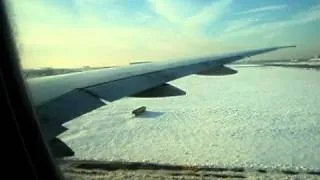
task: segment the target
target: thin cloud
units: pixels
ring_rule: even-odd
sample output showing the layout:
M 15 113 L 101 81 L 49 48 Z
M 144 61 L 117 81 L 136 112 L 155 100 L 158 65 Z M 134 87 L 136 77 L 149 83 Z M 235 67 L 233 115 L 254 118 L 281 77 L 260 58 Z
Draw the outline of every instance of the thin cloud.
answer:
M 156 0 L 149 0 L 150 5 L 154 12 L 161 16 L 165 18 L 169 21 L 175 23 L 180 23 L 183 19 L 183 15 L 178 11 L 178 7 L 175 7 L 175 6 L 172 0 L 160 0 L 162 1 Z
M 283 32 L 277 31 L 276 32 L 272 32 L 268 34 L 267 34 L 262 38 L 267 39 L 273 39 L 277 36 Z
M 210 22 L 211 22 L 215 21 L 221 17 L 226 13 L 229 11 L 229 7 L 232 3 L 232 0 L 221 0 L 211 4 L 210 6 L 203 8 L 201 12 L 189 18 L 185 21 L 185 24 L 189 27 L 197 27 L 202 26 Z
M 238 31 L 232 31 L 228 33 L 223 34 L 222 37 L 238 37 L 245 36 L 260 35 L 269 34 L 275 31 L 286 30 L 287 30 L 292 27 L 296 26 L 300 26 L 304 24 L 313 22 L 318 21 L 320 20 L 320 9 L 317 9 L 311 8 L 309 9 L 304 11 L 293 15 L 288 19 L 290 20 L 286 20 L 264 23 L 256 25 L 250 25 Z
M 250 19 L 245 19 L 233 20 L 229 22 L 227 28 L 226 27 L 225 32 L 230 32 L 242 29 L 247 27 L 259 21 L 260 20 L 256 18 L 252 18 Z
M 170 0 L 149 0 L 149 1 L 154 12 L 161 16 L 165 18 L 169 21 L 176 24 L 190 28 L 200 28 L 207 23 L 215 21 L 221 17 L 226 13 L 229 11 L 229 6 L 231 5 L 232 1 L 233 0 L 220 0 L 212 3 L 208 6 L 204 7 L 198 12 L 194 14 L 189 14 L 188 13 L 187 18 L 182 11 L 181 13 L 181 8 L 174 3 L 176 1 Z
M 320 3 L 314 6 L 312 6 L 312 9 L 320 9 Z
M 240 15 L 254 13 L 264 12 L 269 11 L 280 10 L 284 9 L 288 7 L 288 6 L 284 4 L 282 5 L 274 5 L 262 7 L 257 8 L 248 10 L 246 11 L 240 12 L 236 14 Z

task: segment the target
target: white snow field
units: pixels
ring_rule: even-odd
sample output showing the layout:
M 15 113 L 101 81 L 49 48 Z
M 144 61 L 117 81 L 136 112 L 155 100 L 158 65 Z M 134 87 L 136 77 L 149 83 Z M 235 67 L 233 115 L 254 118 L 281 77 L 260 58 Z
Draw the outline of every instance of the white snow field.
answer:
M 192 165 L 238 166 L 260 168 L 271 168 L 320 169 L 320 71 L 274 67 L 244 66 L 236 66 L 238 74 L 227 76 L 205 76 L 193 75 L 170 82 L 172 84 L 186 91 L 186 96 L 162 98 L 126 98 L 116 101 L 73 120 L 65 125 L 69 130 L 58 136 L 75 151 L 74 159 L 146 162 Z M 135 117 L 131 114 L 132 110 L 144 105 L 147 107 L 147 112 L 139 117 Z

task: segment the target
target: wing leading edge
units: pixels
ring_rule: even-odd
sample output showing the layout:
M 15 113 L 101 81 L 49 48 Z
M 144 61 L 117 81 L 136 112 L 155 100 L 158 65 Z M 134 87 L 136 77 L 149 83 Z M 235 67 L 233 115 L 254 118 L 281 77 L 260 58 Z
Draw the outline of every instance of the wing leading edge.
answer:
M 253 50 L 232 53 L 213 56 L 186 59 L 167 62 L 159 62 L 140 64 L 136 66 L 129 66 L 121 68 L 111 69 L 106 69 L 46 77 L 31 79 L 27 81 L 37 111 L 39 116 L 40 124 L 43 131 L 43 135 L 48 142 L 51 149 L 56 156 L 68 156 L 73 154 L 70 148 L 61 146 L 61 141 L 57 140 L 56 136 L 66 130 L 62 124 L 102 106 L 105 105 L 101 99 L 111 102 L 119 99 L 123 97 L 133 95 L 145 90 L 159 86 L 176 79 L 192 74 L 200 73 L 244 58 L 273 51 L 284 48 L 290 48 L 296 46 L 282 46 Z M 67 149 L 68 152 L 62 153 L 63 149 Z M 59 146 L 55 145 L 58 141 Z

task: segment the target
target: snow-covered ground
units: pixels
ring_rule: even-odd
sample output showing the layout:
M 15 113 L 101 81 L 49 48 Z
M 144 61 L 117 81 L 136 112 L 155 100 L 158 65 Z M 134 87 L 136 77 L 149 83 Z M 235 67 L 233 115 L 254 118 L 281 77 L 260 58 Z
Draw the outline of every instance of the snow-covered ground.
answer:
M 308 61 L 294 62 L 277 62 L 265 63 L 268 64 L 283 65 L 305 65 L 316 66 L 320 65 L 320 58 L 319 60 L 315 59 L 312 59 Z
M 227 76 L 202 76 L 194 75 L 179 79 L 170 83 L 188 92 L 186 96 L 150 99 L 142 98 L 125 98 L 102 107 L 78 118 L 66 124 L 69 130 L 59 136 L 75 151 L 75 159 L 82 159 L 136 161 L 143 161 L 161 163 L 203 165 L 257 167 L 280 167 L 320 169 L 320 72 L 313 70 L 295 69 L 275 67 L 248 67 L 242 66 L 237 68 L 238 74 Z M 139 117 L 132 117 L 131 110 L 143 105 L 147 106 L 147 112 Z

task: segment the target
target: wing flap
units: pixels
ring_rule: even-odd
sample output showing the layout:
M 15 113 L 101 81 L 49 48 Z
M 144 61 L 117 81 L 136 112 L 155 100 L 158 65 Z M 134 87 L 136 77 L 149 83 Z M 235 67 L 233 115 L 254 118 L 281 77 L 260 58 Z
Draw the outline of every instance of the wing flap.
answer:
M 59 139 L 57 138 L 55 138 L 49 142 L 49 146 L 51 149 L 51 151 L 55 157 L 59 158 L 60 157 L 72 156 L 74 155 L 74 151 L 72 149 Z
M 81 115 L 91 111 L 105 105 L 105 104 L 96 97 L 86 92 L 79 89 L 76 89 L 50 102 L 43 105 L 37 109 L 38 115 L 41 121 L 40 125 L 44 131 L 44 135 L 45 139 L 49 140 L 54 138 L 59 134 L 66 130 L 62 125 L 64 123 Z

